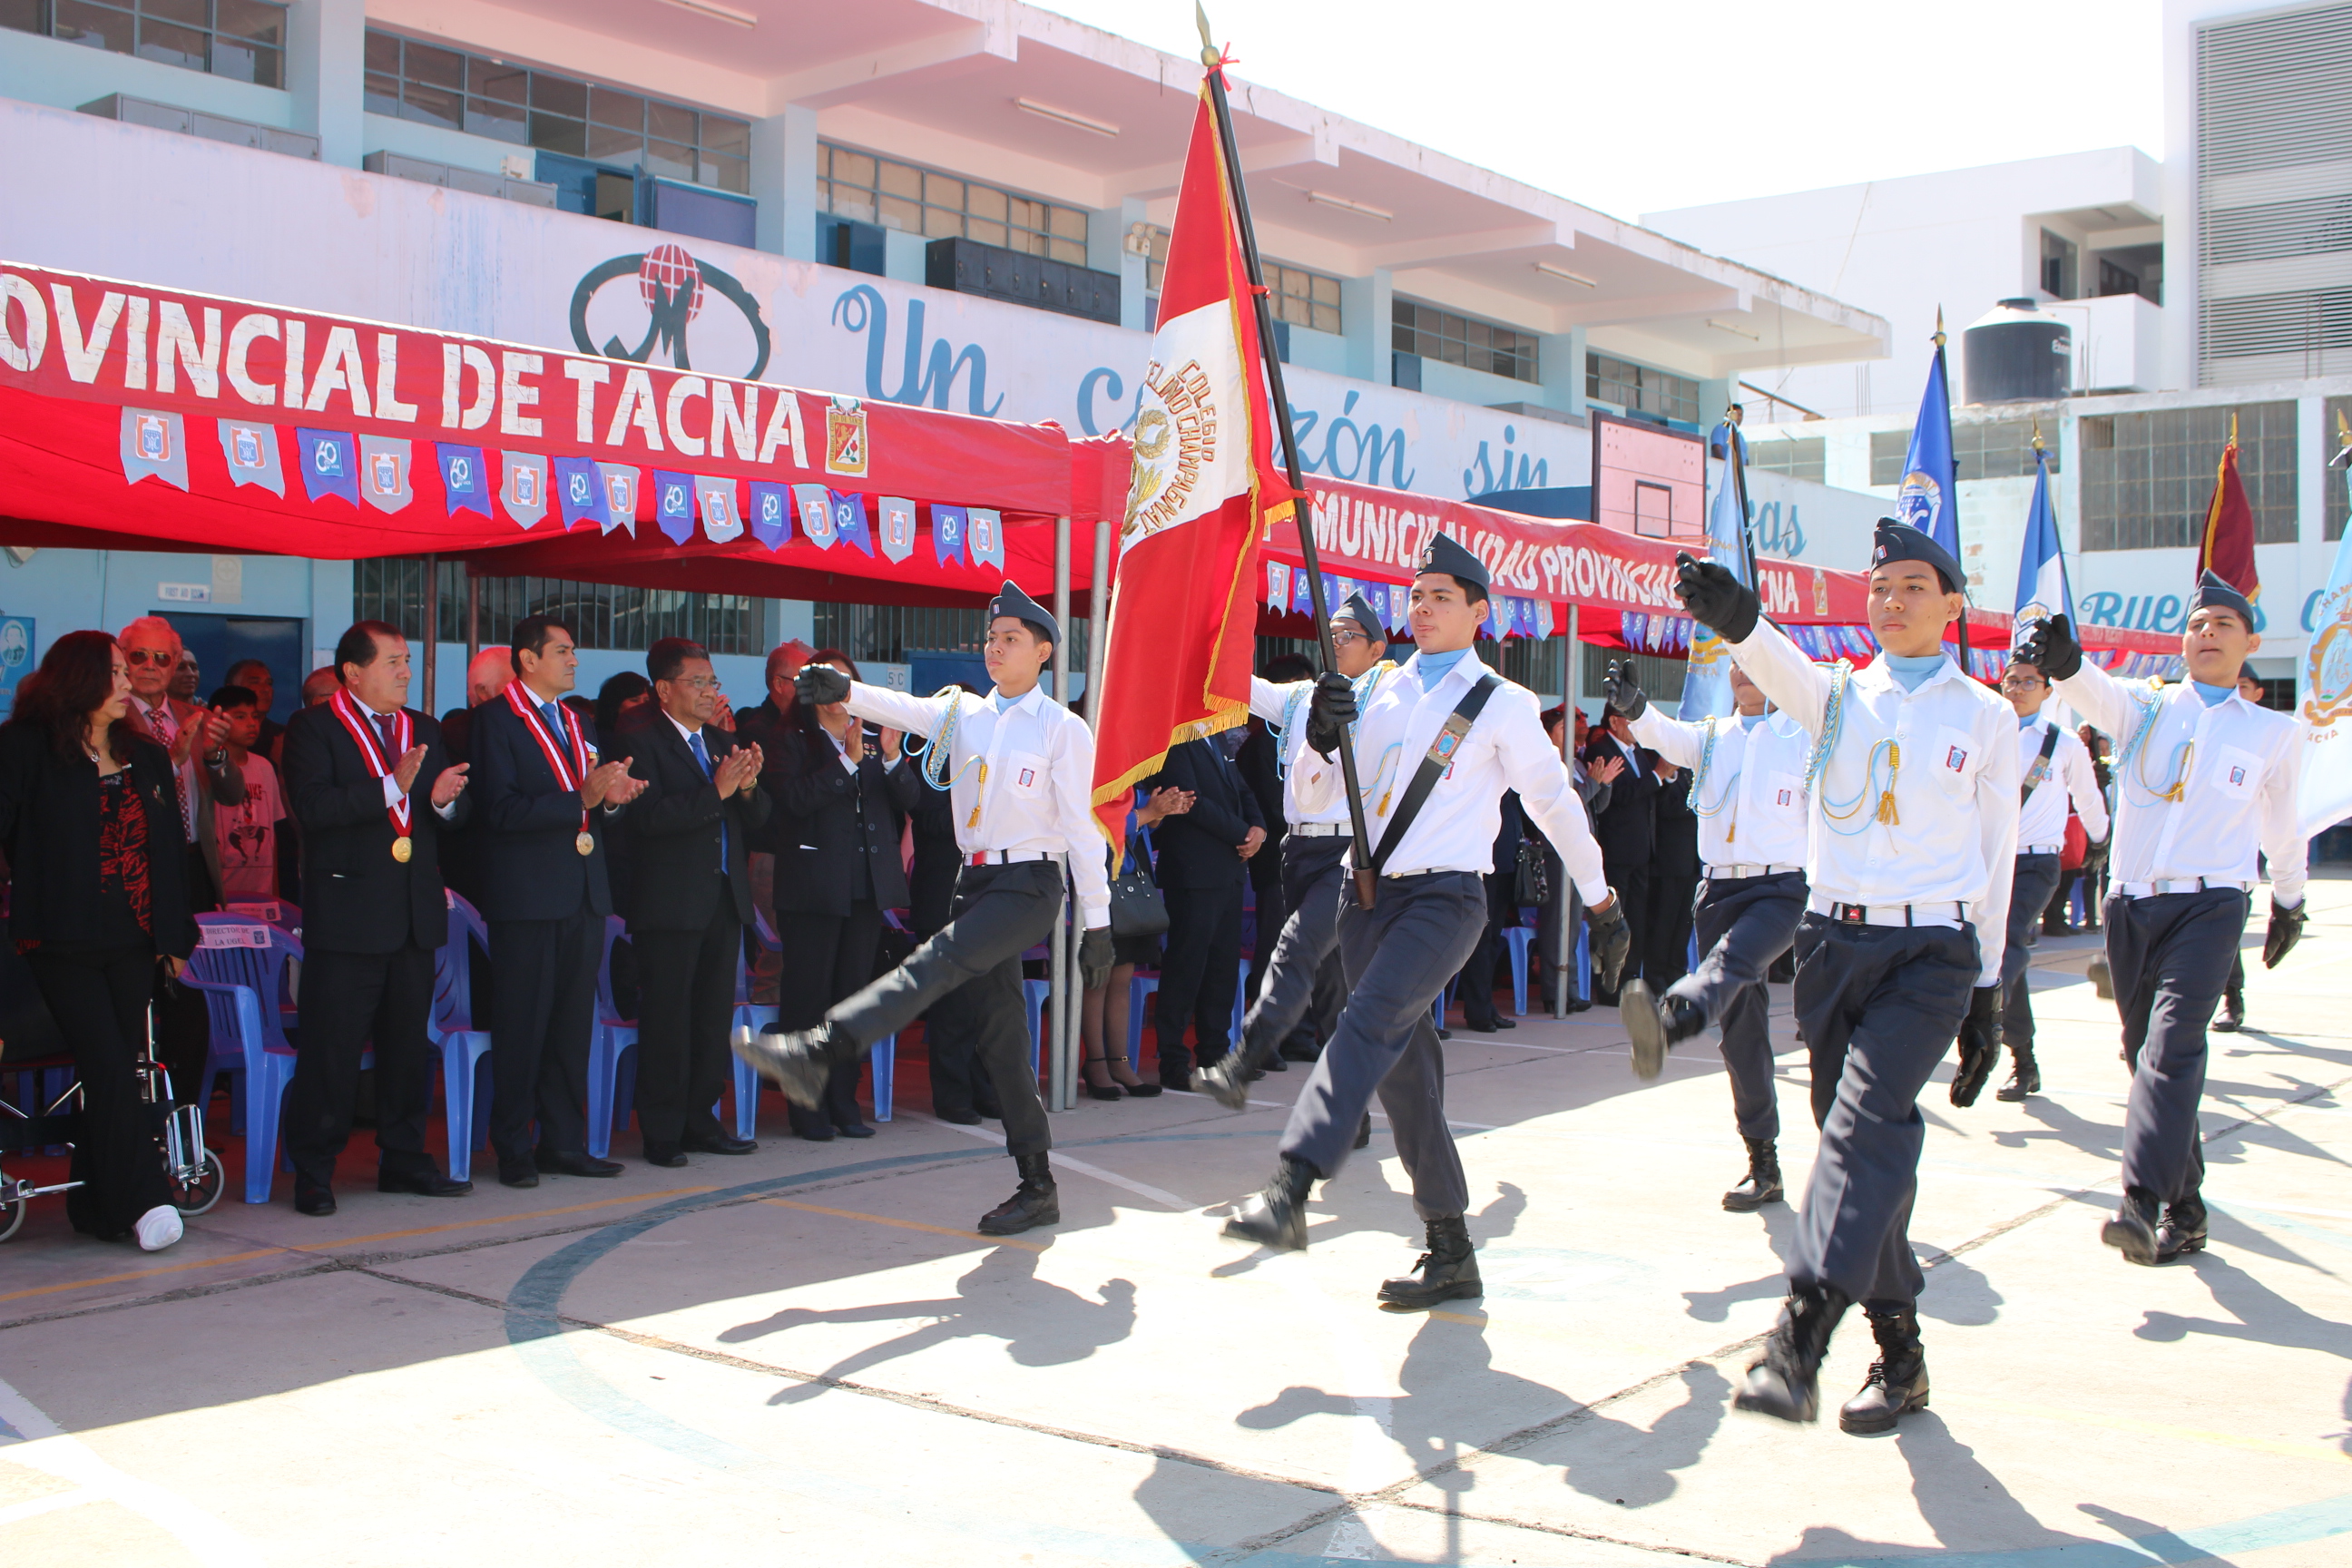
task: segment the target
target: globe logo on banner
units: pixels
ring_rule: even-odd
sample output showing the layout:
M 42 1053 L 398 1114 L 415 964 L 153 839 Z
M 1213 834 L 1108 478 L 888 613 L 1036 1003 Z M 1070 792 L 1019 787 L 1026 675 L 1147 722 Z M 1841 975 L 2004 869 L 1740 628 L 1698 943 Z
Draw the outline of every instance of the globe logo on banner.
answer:
M 341 447 L 322 440 L 312 447 L 313 468 L 321 476 L 341 477 L 343 472 Z
M 689 323 L 699 314 L 705 301 L 701 273 L 696 260 L 679 245 L 664 243 L 646 253 L 637 267 L 638 293 L 650 312 L 670 308 L 669 301 L 676 301 Z
M 664 242 L 645 252 L 612 258 L 590 269 L 575 286 L 569 312 L 572 341 L 583 353 L 642 363 L 650 363 L 661 353 L 677 370 L 695 369 L 690 342 L 700 340 L 707 370 L 712 355 L 725 361 L 730 352 L 749 352 L 740 369 L 721 365 L 720 372 L 756 381 L 763 374 L 771 354 L 771 336 L 758 303 L 743 285 L 719 267 L 696 258 L 678 243 Z M 626 318 L 634 312 L 625 293 L 600 297 L 601 291 L 625 279 L 635 284 L 635 304 L 644 311 L 642 335 L 632 348 L 619 332 L 607 331 L 601 343 L 590 324 L 592 308 L 606 324 L 621 313 L 623 331 L 635 336 L 640 330 Z M 738 330 L 720 303 L 732 306 L 743 323 Z
M 1895 505 L 1898 521 L 1919 531 L 1931 532 L 1942 502 L 1941 487 L 1930 474 L 1915 470 L 1906 476 L 1898 490 Z

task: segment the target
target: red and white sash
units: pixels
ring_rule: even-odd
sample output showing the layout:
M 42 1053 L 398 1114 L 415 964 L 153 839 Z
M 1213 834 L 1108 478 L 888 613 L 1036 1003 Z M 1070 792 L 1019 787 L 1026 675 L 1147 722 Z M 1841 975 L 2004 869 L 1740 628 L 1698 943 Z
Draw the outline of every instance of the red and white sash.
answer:
M 560 702 L 555 705 L 565 727 L 561 739 L 550 731 L 543 712 L 523 695 L 523 683 L 520 679 L 509 682 L 503 695 L 537 742 L 562 792 L 580 793 L 591 765 L 588 750 L 577 716 Z M 583 803 L 580 831 L 584 837 L 588 830 L 589 814 Z
M 346 689 L 339 689 L 330 699 L 329 707 L 358 746 L 364 763 L 373 777 L 380 780 L 393 773 L 400 757 L 414 746 L 413 721 L 404 707 L 393 715 L 395 751 L 387 757 L 382 737 L 372 721 Z M 413 818 L 413 802 L 404 791 L 386 811 L 398 838 L 407 838 Z

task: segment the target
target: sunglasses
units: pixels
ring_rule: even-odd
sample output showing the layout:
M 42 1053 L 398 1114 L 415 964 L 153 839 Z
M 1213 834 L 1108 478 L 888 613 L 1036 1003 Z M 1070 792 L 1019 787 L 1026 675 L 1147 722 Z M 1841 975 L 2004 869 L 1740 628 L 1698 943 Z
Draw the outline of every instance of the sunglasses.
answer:
M 175 665 L 179 658 L 177 654 L 159 650 L 141 649 L 127 649 L 122 651 L 125 663 L 134 667 L 150 664 L 161 668 L 170 668 Z

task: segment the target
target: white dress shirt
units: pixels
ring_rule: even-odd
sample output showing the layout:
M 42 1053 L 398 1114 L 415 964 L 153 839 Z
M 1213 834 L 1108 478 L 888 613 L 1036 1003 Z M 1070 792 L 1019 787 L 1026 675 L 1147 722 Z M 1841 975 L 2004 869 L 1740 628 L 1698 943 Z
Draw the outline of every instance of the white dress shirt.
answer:
M 2054 684 L 2061 696 L 2095 727 L 2115 738 L 2116 830 L 2109 862 L 2112 890 L 2139 897 L 2154 883 L 2196 879 L 2252 888 L 2258 876 L 2257 854 L 2267 855 L 2274 900 L 2284 908 L 2303 900 L 2307 851 L 2295 808 L 2303 749 L 2294 719 L 2231 696 L 2209 708 L 2188 681 L 2159 689 L 2123 682 L 2086 662 L 2076 674 Z
M 1675 765 L 1695 770 L 1689 802 L 1698 818 L 1700 858 L 1712 873 L 1738 866 L 1748 875 L 1761 875 L 1766 868 L 1801 869 L 1805 863 L 1809 827 L 1808 800 L 1803 781 L 1813 742 L 1804 730 L 1784 713 L 1772 712 L 1749 721 L 1736 715 L 1693 722 L 1669 718 L 1653 702 L 1630 725 L 1638 742 Z
M 397 806 L 404 793 L 398 784 L 396 775 L 400 756 L 394 752 L 386 758 L 392 768 L 381 779 L 386 809 Z M 397 717 L 393 714 L 380 714 L 353 695 L 352 700 L 381 743 L 383 729 L 374 722 L 378 717 Z M 446 821 L 454 815 L 456 799 L 446 805 L 433 805 L 430 792 L 438 779 L 425 781 L 425 802 L 439 817 Z
M 1915 924 L 1958 919 L 1974 926 L 1980 954 L 1979 988 L 1999 984 L 2014 864 L 2019 800 L 2015 711 L 1995 693 L 1963 675 L 1949 657 L 1914 690 L 1906 689 L 1882 657 L 1847 678 L 1838 731 L 1814 781 L 1806 869 L 1816 911 L 1834 903 L 1913 908 Z M 1760 620 L 1748 638 L 1733 647 L 1734 658 L 1770 700 L 1818 739 L 1821 735 L 1834 679 L 1775 627 Z
M 1286 820 L 1289 825 L 1349 825 L 1350 818 L 1342 795 L 1335 795 L 1328 804 L 1310 808 L 1299 799 L 1298 763 L 1306 748 L 1307 709 L 1315 687 L 1311 680 L 1276 684 L 1253 676 L 1249 710 L 1275 731 L 1284 781 L 1283 805 Z M 1385 659 L 1354 681 L 1360 707 L 1364 703 L 1381 675 L 1395 667 Z
M 2093 843 L 2107 837 L 2110 816 L 2087 750 L 2075 735 L 2042 715 L 2018 728 L 2021 790 L 2037 764 L 2047 736 L 2054 731 L 2057 738 L 2044 777 L 2023 799 L 2018 832 L 2018 854 L 2057 853 L 2063 848 L 2068 799 Z
M 1549 840 L 1588 907 L 1610 898 L 1599 851 L 1568 768 L 1539 721 L 1538 699 L 1525 688 L 1505 680 L 1491 697 L 1384 867 L 1387 875 L 1439 870 L 1491 873 L 1505 790 L 1517 790 L 1526 811 Z M 1370 838 L 1376 847 L 1439 731 L 1476 679 L 1491 672 L 1470 652 L 1424 693 L 1416 654 L 1401 667 L 1380 674 L 1369 701 L 1362 703 L 1354 740 Z M 1308 748 L 1292 771 L 1302 804 L 1311 810 L 1345 809 L 1339 763 Z
M 1000 711 L 994 701 L 963 693 L 926 699 L 853 681 L 846 705 L 850 713 L 902 731 L 929 737 L 935 745 L 952 703 L 957 712 L 947 761 L 958 846 L 968 856 L 998 850 L 1066 855 L 1086 930 L 1108 927 L 1109 901 L 1104 840 L 1090 806 L 1095 747 L 1087 725 L 1035 687 Z

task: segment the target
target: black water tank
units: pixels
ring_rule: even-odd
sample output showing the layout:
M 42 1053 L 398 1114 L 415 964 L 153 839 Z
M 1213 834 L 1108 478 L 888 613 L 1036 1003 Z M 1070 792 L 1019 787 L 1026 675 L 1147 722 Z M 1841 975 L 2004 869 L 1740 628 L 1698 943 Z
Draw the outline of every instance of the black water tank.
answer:
M 2056 400 L 2066 395 L 2071 368 L 2071 329 L 2066 323 L 2042 310 L 2030 297 L 2001 300 L 1993 310 L 1967 328 L 1963 336 L 1966 403 L 1974 404 Z

